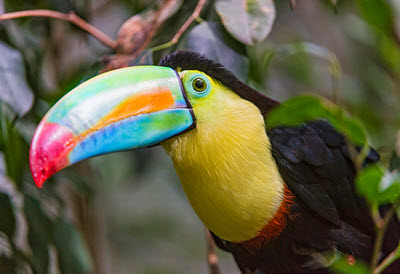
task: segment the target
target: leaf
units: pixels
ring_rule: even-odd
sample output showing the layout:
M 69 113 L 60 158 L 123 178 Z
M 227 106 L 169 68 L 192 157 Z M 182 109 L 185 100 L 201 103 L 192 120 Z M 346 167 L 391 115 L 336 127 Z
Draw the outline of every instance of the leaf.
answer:
M 341 256 L 340 259 L 330 268 L 336 273 L 341 273 L 345 274 L 349 273 L 354 274 L 367 274 L 371 273 L 369 270 L 368 266 L 363 263 L 362 261 L 358 260 L 357 260 L 353 263 L 349 263 L 349 261 L 345 256 Z
M 367 167 L 363 169 L 358 173 L 355 181 L 358 192 L 363 196 L 372 204 L 376 199 L 378 194 L 378 187 L 379 183 L 383 177 L 384 173 L 383 167 L 378 164 L 374 164 Z
M 382 204 L 385 203 L 394 203 L 400 196 L 400 175 L 399 173 L 391 172 L 386 172 L 380 183 L 378 187 L 378 202 Z
M 227 31 L 244 44 L 251 45 L 261 42 L 268 36 L 271 31 L 275 18 L 275 7 L 272 0 L 220 0 L 215 3 L 215 8 L 220 17 L 223 24 Z
M 384 168 L 378 164 L 368 166 L 359 172 L 356 178 L 356 183 L 357 191 L 363 196 L 372 204 L 376 203 L 380 204 L 393 203 L 400 195 L 400 175 L 396 173 L 385 172 Z
M 367 138 L 365 130 L 360 122 L 344 114 L 341 118 L 334 117 L 336 118 L 332 119 L 330 119 L 331 123 L 340 131 L 344 133 L 356 144 L 362 145 L 366 143 Z
M 357 3 L 363 17 L 369 24 L 389 34 L 392 30 L 393 22 L 393 15 L 388 1 L 366 0 L 358 0 Z
M 266 123 L 269 128 L 280 126 L 297 126 L 304 122 L 320 119 L 326 119 L 339 131 L 348 136 L 353 143 L 357 145 L 362 145 L 366 144 L 367 140 L 366 132 L 361 123 L 351 117 L 338 106 L 321 97 L 310 95 L 303 95 L 294 97 L 284 102 L 277 107 L 271 110 L 266 118 Z
M 318 97 L 304 95 L 306 96 L 301 96 L 292 98 L 286 101 L 280 106 L 274 109 L 268 114 L 267 119 L 267 124 L 270 128 L 279 126 L 284 125 L 291 126 L 295 126 L 307 121 L 327 116 L 328 113 L 326 109 L 323 107 L 322 102 Z
M 13 207 L 12 203 L 10 199 L 9 195 L 0 192 L 0 231 L 6 234 L 10 240 L 12 240 L 14 235 L 16 224 Z
M 24 140 L 15 127 L 11 126 L 2 113 L 2 122 L 0 125 L 1 129 L 0 134 L 0 142 L 4 144 L 4 151 L 5 164 L 7 172 L 7 176 L 11 178 L 17 185 L 21 185 L 23 179 L 24 169 L 28 164 L 28 147 Z
M 30 88 L 26 83 L 24 66 L 21 53 L 1 42 L 0 43 L 0 100 L 5 102 L 12 108 L 14 112 L 21 116 L 25 115 L 31 108 L 33 104 L 33 94 Z
M 88 273 L 92 273 L 92 264 L 90 256 L 87 248 L 81 235 L 72 225 L 60 219 L 56 221 L 53 234 L 53 240 L 58 253 L 58 259 L 60 268 L 63 274 Z
M 248 78 L 249 64 L 248 58 L 243 54 L 244 50 L 243 46 L 228 35 L 220 24 L 216 23 L 203 22 L 192 29 L 187 37 L 186 49 L 204 54 L 209 58 L 224 65 L 226 67 L 238 77 L 242 82 L 247 82 Z
M 35 269 L 37 273 L 47 273 L 48 266 L 49 262 L 49 258 L 48 245 L 50 241 L 51 229 L 51 224 L 48 218 L 44 214 L 41 208 L 39 201 L 29 195 L 25 195 L 24 209 L 29 228 L 28 235 L 28 241 L 32 251 L 33 255 L 33 260 Z

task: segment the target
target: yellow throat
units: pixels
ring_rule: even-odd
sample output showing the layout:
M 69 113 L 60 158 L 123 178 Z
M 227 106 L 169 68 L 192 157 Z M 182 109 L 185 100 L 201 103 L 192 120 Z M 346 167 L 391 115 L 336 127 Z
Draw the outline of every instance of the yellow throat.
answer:
M 260 231 L 274 216 L 281 204 L 284 192 L 284 184 L 271 153 L 270 142 L 265 129 L 264 120 L 258 108 L 250 102 L 242 99 L 234 93 L 217 84 L 217 90 L 213 91 L 211 100 L 197 102 L 192 106 L 197 120 L 196 128 L 186 133 L 165 141 L 162 145 L 171 157 L 188 199 L 196 213 L 209 230 L 221 238 L 233 242 L 242 242 L 256 237 Z

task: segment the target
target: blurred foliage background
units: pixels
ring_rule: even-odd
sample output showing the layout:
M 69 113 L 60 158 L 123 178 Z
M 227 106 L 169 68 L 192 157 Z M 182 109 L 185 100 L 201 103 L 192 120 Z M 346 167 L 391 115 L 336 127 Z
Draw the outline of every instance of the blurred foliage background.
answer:
M 93 0 L 0 0 L 0 13 L 32 9 L 48 9 L 65 13 L 72 11 L 119 42 L 116 50 L 110 49 L 81 29 L 67 22 L 46 18 L 23 18 L 0 22 L 0 129 L 0 273 L 207 273 L 204 228 L 187 201 L 171 162 L 162 149 L 158 147 L 103 156 L 76 165 L 56 175 L 40 190 L 35 187 L 29 171 L 29 146 L 35 127 L 50 107 L 67 92 L 81 82 L 103 71 L 123 66 L 142 64 L 157 64 L 161 57 L 178 49 L 188 49 L 204 53 L 227 66 L 242 80 L 273 98 L 283 100 L 302 93 L 317 94 L 336 102 L 361 121 L 368 131 L 369 141 L 381 154 L 384 162 L 388 160 L 395 146 L 400 123 L 400 2 L 396 0 L 320 1 L 252 1 L 247 14 L 240 9 L 241 1 L 207 1 L 200 14 L 175 44 L 168 44 L 194 10 L 199 1 Z M 219 252 L 221 273 L 239 273 L 230 254 Z

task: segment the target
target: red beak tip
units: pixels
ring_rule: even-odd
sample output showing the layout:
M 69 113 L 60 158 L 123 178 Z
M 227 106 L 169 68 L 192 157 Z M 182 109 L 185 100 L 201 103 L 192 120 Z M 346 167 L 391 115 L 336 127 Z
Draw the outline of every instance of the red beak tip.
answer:
M 31 171 L 33 179 L 35 183 L 38 188 L 42 188 L 42 187 L 44 183 L 47 179 L 49 176 L 45 173 L 47 173 L 44 168 L 37 167 L 36 165 L 31 164 Z
M 43 120 L 39 125 L 34 135 L 30 150 L 30 167 L 32 176 L 35 183 L 40 189 L 46 180 L 51 176 L 68 165 L 69 163 L 65 149 L 65 144 L 75 137 L 67 128 L 55 123 L 49 123 Z
M 42 188 L 44 181 L 43 182 L 37 181 L 35 181 L 35 183 L 38 188 Z

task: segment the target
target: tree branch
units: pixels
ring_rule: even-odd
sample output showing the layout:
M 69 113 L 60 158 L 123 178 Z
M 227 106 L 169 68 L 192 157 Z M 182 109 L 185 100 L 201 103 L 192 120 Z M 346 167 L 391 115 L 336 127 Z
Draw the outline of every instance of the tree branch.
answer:
M 375 274 L 376 272 L 376 268 L 378 264 L 379 258 L 379 253 L 380 253 L 384 238 L 386 230 L 391 220 L 397 209 L 400 205 L 400 199 L 397 200 L 397 201 L 393 203 L 392 207 L 389 210 L 384 217 L 384 218 L 377 222 L 375 220 L 375 225 L 377 229 L 377 234 L 374 246 L 371 263 L 371 269 Z M 383 261 L 386 261 L 387 257 L 386 259 Z
M 206 0 L 199 0 L 198 4 L 197 5 L 194 10 L 194 11 L 184 24 L 175 35 L 172 39 L 171 41 L 174 45 L 175 44 L 179 41 L 179 39 L 186 30 L 195 19 L 199 16 L 202 9 L 205 4 Z
M 205 228 L 206 239 L 207 251 L 207 258 L 210 274 L 218 274 L 220 273 L 218 263 L 218 257 L 216 253 L 216 249 L 211 234 L 207 228 Z
M 57 19 L 69 22 L 84 30 L 89 33 L 98 40 L 105 45 L 115 50 L 117 45 L 116 41 L 112 39 L 104 33 L 92 25 L 88 23 L 78 16 L 72 11 L 67 14 L 55 11 L 49 10 L 41 10 L 30 10 L 1 14 L 0 17 L 0 22 L 6 20 L 19 18 L 26 17 L 45 17 Z
M 178 31 L 170 41 L 166 43 L 152 48 L 151 50 L 153 51 L 157 51 L 171 46 L 176 44 L 179 40 L 182 35 L 196 18 L 199 17 L 200 13 L 204 6 L 206 2 L 206 0 L 199 0 L 199 1 L 190 17 L 189 17 Z
M 289 4 L 292 11 L 294 11 L 296 4 L 296 0 L 289 0 Z
M 397 259 L 400 257 L 400 243 L 399 246 L 389 254 L 375 270 L 374 273 L 380 273 L 384 270 L 390 265 Z

